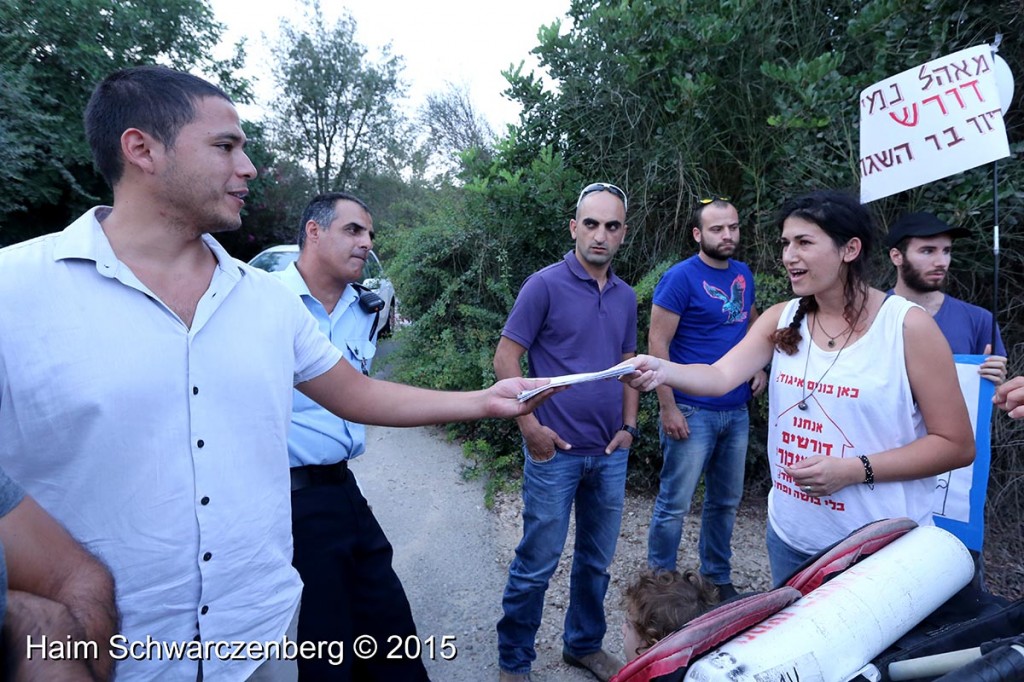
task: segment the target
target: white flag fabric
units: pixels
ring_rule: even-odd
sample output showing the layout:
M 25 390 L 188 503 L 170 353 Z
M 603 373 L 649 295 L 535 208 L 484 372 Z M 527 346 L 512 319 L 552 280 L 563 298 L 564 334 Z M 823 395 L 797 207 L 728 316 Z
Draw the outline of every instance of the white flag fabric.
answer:
M 1009 156 L 1009 148 L 1001 110 L 991 46 L 980 45 L 926 63 L 872 85 L 860 93 L 860 150 L 861 202 L 866 203 Z

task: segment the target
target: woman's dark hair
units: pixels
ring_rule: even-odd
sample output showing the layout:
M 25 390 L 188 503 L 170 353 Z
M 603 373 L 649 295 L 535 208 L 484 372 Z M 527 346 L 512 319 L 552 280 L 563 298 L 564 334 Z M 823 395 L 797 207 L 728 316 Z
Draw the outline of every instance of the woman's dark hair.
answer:
M 838 248 L 845 246 L 851 239 L 858 238 L 861 243 L 861 251 L 854 260 L 847 263 L 846 278 L 844 289 L 844 318 L 852 329 L 866 306 L 866 293 L 869 286 L 869 258 L 873 245 L 875 229 L 870 214 L 857 198 L 847 193 L 833 190 L 819 190 L 795 198 L 783 205 L 778 214 L 777 226 L 781 233 L 785 220 L 791 217 L 797 217 L 817 225 L 829 236 Z M 790 355 L 794 354 L 801 339 L 800 324 L 806 314 L 817 310 L 817 300 L 812 296 L 803 296 L 800 301 L 792 322 L 786 327 L 775 331 L 772 338 L 777 348 Z

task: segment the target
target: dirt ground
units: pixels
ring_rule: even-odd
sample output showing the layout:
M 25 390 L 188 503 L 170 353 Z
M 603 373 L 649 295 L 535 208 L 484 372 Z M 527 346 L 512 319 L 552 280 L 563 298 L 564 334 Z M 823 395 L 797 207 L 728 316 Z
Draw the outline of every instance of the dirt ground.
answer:
M 367 454 L 350 465 L 394 547 L 394 565 L 405 586 L 422 639 L 454 636 L 459 654 L 453 660 L 426 659 L 427 670 L 437 682 L 474 682 L 497 679 L 497 641 L 495 626 L 501 615 L 501 597 L 510 563 L 522 532 L 521 497 L 517 494 L 500 494 L 492 510 L 483 506 L 483 483 L 461 479 L 464 462 L 459 446 L 445 441 L 439 429 L 391 429 L 372 427 L 367 431 Z M 646 566 L 647 530 L 654 499 L 628 493 L 606 604 L 609 624 L 604 646 L 611 653 L 622 656 L 620 594 L 635 573 Z M 561 662 L 562 628 L 567 602 L 574 530 L 571 526 L 567 548 L 547 591 L 542 625 L 537 636 L 537 659 L 532 670 L 535 682 L 582 682 L 594 678 Z M 741 510 L 734 533 L 734 583 L 739 590 L 762 590 L 769 587 L 769 574 L 764 542 L 763 500 L 751 500 Z M 684 529 L 679 566 L 697 566 L 695 551 L 699 529 L 698 516 L 690 515 Z
M 989 510 L 989 519 L 986 526 L 986 536 L 983 556 L 986 583 L 990 591 L 1011 600 L 1024 598 L 1024 528 L 992 518 L 994 514 Z
M 611 572 L 612 578 L 605 607 L 609 615 L 609 635 L 606 639 L 607 649 L 621 656 L 621 611 L 617 607 L 632 575 L 646 567 L 647 534 L 654 501 L 653 496 L 627 492 L 621 531 Z M 772 588 L 765 541 L 767 498 L 747 495 L 743 500 L 734 530 L 732 568 L 734 586 L 740 591 L 764 591 Z M 1011 599 L 1024 598 L 1024 569 L 1022 547 L 1022 529 L 989 524 L 984 556 L 987 588 L 995 594 Z M 568 602 L 568 586 L 571 563 L 572 528 L 566 550 L 548 591 L 542 626 L 538 636 L 538 660 L 534 670 L 549 672 L 552 680 L 561 679 L 557 673 L 565 667 L 560 663 L 562 623 Z M 502 534 L 500 544 L 512 555 L 521 533 L 521 497 L 508 494 L 501 497 L 495 506 Z M 700 499 L 695 499 L 691 512 L 687 517 L 679 553 L 678 568 L 698 568 L 697 546 L 700 528 Z
M 625 502 L 622 525 L 611 572 L 611 581 L 606 601 L 609 627 L 604 646 L 610 652 L 622 657 L 622 613 L 619 607 L 622 593 L 636 573 L 646 568 L 647 532 L 653 507 L 653 498 L 628 492 Z M 740 591 L 762 591 L 770 588 L 770 574 L 764 538 L 765 527 L 764 500 L 744 500 L 734 529 L 732 566 L 734 586 Z M 570 526 L 570 535 L 561 561 L 547 592 L 542 623 L 537 640 L 538 658 L 534 666 L 534 678 L 542 680 L 561 680 L 568 669 L 561 661 L 562 626 L 568 604 L 568 589 L 574 528 Z M 499 496 L 493 513 L 498 516 L 499 544 L 510 562 L 521 535 L 521 496 L 510 494 Z M 699 533 L 699 506 L 695 505 L 693 512 L 686 517 L 679 557 L 678 568 L 697 567 L 699 563 L 696 552 Z

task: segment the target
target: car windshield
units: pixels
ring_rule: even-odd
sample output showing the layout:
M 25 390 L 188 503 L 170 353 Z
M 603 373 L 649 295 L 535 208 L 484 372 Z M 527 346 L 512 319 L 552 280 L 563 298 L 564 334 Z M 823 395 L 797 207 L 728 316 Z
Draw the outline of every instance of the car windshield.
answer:
M 253 266 L 271 272 L 283 270 L 292 262 L 297 260 L 299 255 L 297 251 L 276 251 L 262 253 L 249 263 Z
M 276 272 L 286 269 L 290 263 L 299 260 L 299 249 L 289 248 L 290 249 L 270 250 L 264 251 L 250 261 L 249 264 L 269 272 Z M 378 289 L 385 277 L 382 265 L 374 252 L 370 251 L 363 267 L 361 281 L 367 288 Z
M 362 278 L 364 282 L 369 279 L 379 280 L 383 278 L 383 269 L 375 253 L 371 251 L 364 265 L 362 273 Z

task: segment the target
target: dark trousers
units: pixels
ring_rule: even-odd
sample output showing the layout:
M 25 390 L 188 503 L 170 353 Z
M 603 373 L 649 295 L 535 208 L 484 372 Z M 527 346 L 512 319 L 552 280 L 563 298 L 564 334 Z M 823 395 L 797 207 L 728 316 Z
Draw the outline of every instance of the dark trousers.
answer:
M 403 587 L 392 567 L 392 547 L 359 490 L 353 475 L 349 473 L 343 482 L 308 486 L 292 492 L 294 551 L 293 564 L 300 574 L 304 584 L 298 630 L 299 642 L 344 642 L 343 661 L 337 666 L 337 653 L 314 660 L 299 659 L 299 677 L 303 682 L 330 681 L 420 681 L 429 679 L 421 659 L 387 659 L 388 652 L 404 655 L 406 637 L 416 637 L 416 629 Z M 354 654 L 351 642 L 362 635 L 372 636 L 377 644 L 377 655 L 364 661 Z

